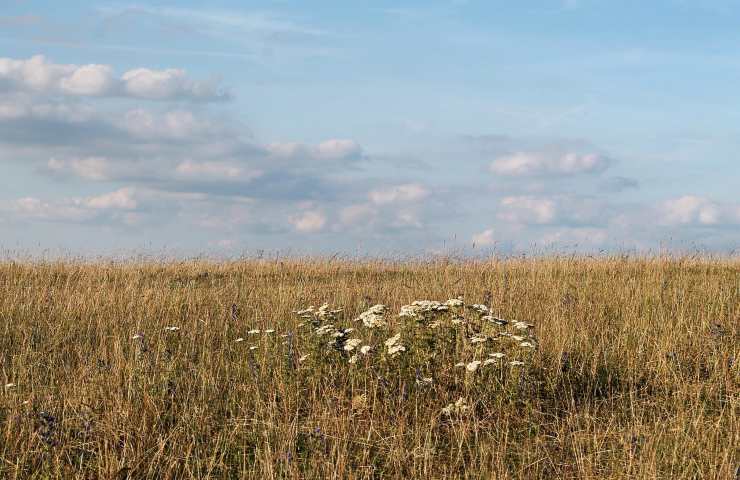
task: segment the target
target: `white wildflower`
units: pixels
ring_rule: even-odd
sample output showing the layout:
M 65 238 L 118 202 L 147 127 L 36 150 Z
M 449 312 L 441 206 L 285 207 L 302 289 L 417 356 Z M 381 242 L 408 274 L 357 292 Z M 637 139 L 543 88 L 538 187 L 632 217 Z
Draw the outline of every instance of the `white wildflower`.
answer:
M 347 351 L 351 351 L 361 344 L 362 340 L 361 339 L 353 338 L 355 339 L 350 339 L 345 342 L 344 346 L 344 350 Z
M 445 305 L 449 307 L 459 307 L 464 306 L 464 301 L 460 298 L 454 298 L 446 301 L 444 305 Z
M 442 413 L 448 416 L 455 414 L 461 414 L 466 412 L 471 408 L 465 403 L 465 399 L 461 396 L 455 403 L 451 403 L 442 409 Z
M 240 337 L 235 340 L 236 343 L 244 342 L 242 341 L 246 340 L 242 337 Z
M 136 334 L 131 337 L 132 340 L 135 340 L 143 338 L 143 335 L 139 334 Z
M 528 348 L 535 348 L 535 345 L 531 344 L 533 343 L 528 342 L 524 341 L 526 342 L 522 342 L 519 344 L 521 347 Z
M 388 353 L 390 356 L 394 356 L 397 354 L 406 350 L 405 346 L 404 346 L 400 344 L 396 344 L 388 348 Z
M 487 354 L 491 357 L 498 359 L 505 357 L 505 355 L 504 353 L 496 352 L 497 353 L 493 353 Z
M 368 355 L 372 349 L 373 348 L 369 345 L 365 345 L 360 348 L 360 353 L 362 353 L 364 355 Z
M 276 331 L 273 329 L 266 329 L 264 332 L 264 333 L 269 334 L 273 333 Z
M 524 337 L 517 335 L 511 335 L 511 337 L 510 338 L 515 341 L 520 342 L 524 340 Z
M 482 365 L 485 367 L 486 366 L 496 363 L 498 363 L 498 359 L 494 358 L 489 358 L 485 360 Z
M 515 321 L 513 325 L 514 325 L 514 327 L 520 330 L 526 330 L 535 326 L 533 325 L 525 322 L 519 321 Z
M 459 362 L 455 364 L 455 367 L 465 367 L 466 365 L 466 363 L 464 362 Z
M 250 335 L 259 334 L 261 331 L 258 329 L 253 329 L 246 332 Z
M 259 347 L 254 345 L 252 346 L 250 346 L 249 348 L 250 352 L 252 350 L 255 350 Z
M 358 361 L 358 357 L 359 358 L 357 354 L 353 354 L 348 361 L 350 364 L 354 364 Z
M 165 330 L 170 332 L 179 331 L 180 329 L 180 327 L 174 326 L 167 326 L 169 327 L 165 327 Z
M 335 328 L 333 324 L 327 324 L 316 329 L 315 331 L 316 335 L 322 336 L 328 333 L 333 332 Z
M 482 362 L 478 360 L 476 360 L 471 362 L 466 365 L 466 370 L 471 373 L 476 371 L 481 364 Z
M 475 304 L 467 306 L 471 309 L 483 315 L 489 314 L 490 310 L 489 309 L 486 305 L 478 304 Z
M 363 325 L 369 328 L 377 328 L 386 326 L 387 324 L 384 318 L 384 314 L 387 312 L 388 308 L 386 305 L 379 304 L 371 307 L 364 312 L 362 312 L 356 320 L 362 321 Z
M 396 344 L 400 339 L 401 338 L 401 334 L 399 333 L 391 337 L 384 342 L 385 345 L 389 348 Z
M 482 343 L 486 342 L 489 338 L 485 335 L 477 334 L 470 338 L 470 342 L 474 344 L 478 343 Z
M 516 361 L 511 361 L 508 363 L 512 366 L 520 366 L 524 365 L 524 362 L 514 360 Z

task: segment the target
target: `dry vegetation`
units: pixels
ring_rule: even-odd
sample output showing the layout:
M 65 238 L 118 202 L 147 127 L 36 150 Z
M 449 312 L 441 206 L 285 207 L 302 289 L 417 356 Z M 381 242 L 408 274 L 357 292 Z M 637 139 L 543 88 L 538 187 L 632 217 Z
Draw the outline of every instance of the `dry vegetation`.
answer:
M 679 259 L 555 258 L 551 259 L 460 262 L 249 261 L 225 263 L 2 263 L 0 272 L 0 478 L 705 478 L 732 479 L 740 460 L 739 385 L 740 264 L 735 260 Z M 435 312 L 399 317 L 400 307 L 424 299 L 444 301 L 457 298 L 491 307 L 492 316 L 531 323 L 499 325 L 483 310 L 453 305 Z M 376 303 L 389 306 L 373 329 L 354 319 Z M 317 313 L 324 301 L 341 313 Z M 504 358 L 484 364 L 492 352 L 506 353 Z M 400 332 L 394 351 L 383 343 Z M 294 312 L 310 305 L 318 307 L 299 316 Z

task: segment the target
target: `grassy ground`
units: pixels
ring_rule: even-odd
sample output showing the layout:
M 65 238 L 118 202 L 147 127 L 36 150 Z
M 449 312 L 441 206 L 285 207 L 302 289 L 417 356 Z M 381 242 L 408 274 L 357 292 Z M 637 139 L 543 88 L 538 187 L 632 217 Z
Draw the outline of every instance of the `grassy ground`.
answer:
M 188 262 L 155 264 L 2 263 L 0 276 L 0 478 L 692 478 L 733 479 L 740 460 L 739 386 L 740 262 L 688 259 L 563 259 L 414 263 L 311 261 Z M 400 307 L 419 299 L 446 301 L 460 297 L 467 305 L 444 307 L 399 318 Z M 388 312 L 374 317 L 381 325 L 371 328 L 355 318 L 374 304 L 387 304 Z M 490 306 L 492 316 L 531 323 L 499 325 L 475 303 Z M 341 313 L 317 311 L 324 302 Z M 311 305 L 318 307 L 300 316 L 293 312 Z M 385 341 L 400 333 L 394 345 Z

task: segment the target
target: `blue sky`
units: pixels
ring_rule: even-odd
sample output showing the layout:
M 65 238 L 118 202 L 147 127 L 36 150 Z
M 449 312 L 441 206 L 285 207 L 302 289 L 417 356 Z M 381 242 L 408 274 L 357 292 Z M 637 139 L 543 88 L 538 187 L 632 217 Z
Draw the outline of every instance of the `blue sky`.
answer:
M 709 250 L 728 253 L 740 246 L 740 117 L 736 94 L 740 79 L 740 2 L 554 0 L 537 2 L 462 1 L 386 2 L 64 2 L 9 0 L 0 7 L 0 245 L 5 251 L 107 254 L 124 251 L 236 254 L 262 250 L 313 254 L 412 255 L 451 251 L 479 254 L 488 252 Z

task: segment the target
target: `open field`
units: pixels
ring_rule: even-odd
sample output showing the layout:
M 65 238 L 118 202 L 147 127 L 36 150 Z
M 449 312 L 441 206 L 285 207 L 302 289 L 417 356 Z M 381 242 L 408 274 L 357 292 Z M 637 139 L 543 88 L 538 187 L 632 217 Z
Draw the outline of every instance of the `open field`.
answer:
M 740 462 L 740 366 L 740 263 L 736 260 L 678 259 L 630 259 L 614 257 L 458 262 L 249 261 L 226 263 L 2 263 L 0 273 L 0 478 L 609 478 L 732 479 Z M 445 305 L 423 304 L 399 311 L 414 300 L 452 300 Z M 363 319 L 353 320 L 376 303 L 388 305 Z M 317 309 L 326 302 L 339 313 Z M 296 315 L 311 304 L 317 308 Z

